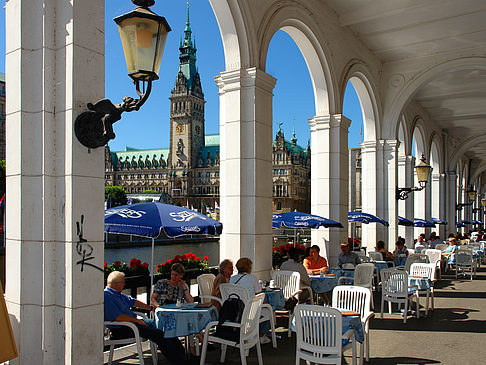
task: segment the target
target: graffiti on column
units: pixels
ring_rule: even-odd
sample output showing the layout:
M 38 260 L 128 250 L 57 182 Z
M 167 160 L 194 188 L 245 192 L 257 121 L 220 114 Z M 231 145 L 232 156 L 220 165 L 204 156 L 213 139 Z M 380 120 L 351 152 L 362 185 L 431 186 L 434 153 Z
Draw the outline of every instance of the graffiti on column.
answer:
M 80 222 L 76 222 L 78 241 L 76 245 L 76 249 L 78 254 L 81 258 L 76 264 L 81 266 L 81 272 L 83 272 L 85 266 L 90 266 L 103 272 L 105 270 L 89 262 L 90 261 L 96 258 L 92 256 L 93 252 L 93 247 L 88 243 L 86 239 L 83 238 L 83 227 L 84 215 L 81 215 Z

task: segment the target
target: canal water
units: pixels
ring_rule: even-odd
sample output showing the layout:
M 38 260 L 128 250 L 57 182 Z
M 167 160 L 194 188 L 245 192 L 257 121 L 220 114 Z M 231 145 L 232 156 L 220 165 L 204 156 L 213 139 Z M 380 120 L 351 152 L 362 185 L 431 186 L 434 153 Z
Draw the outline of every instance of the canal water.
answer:
M 217 266 L 220 260 L 219 255 L 219 241 L 212 241 L 195 243 L 189 242 L 179 242 L 175 243 L 166 243 L 156 242 L 154 250 L 154 265 L 160 264 L 177 255 L 182 255 L 188 252 L 191 252 L 202 259 L 205 255 L 209 257 L 209 266 Z M 135 258 L 150 264 L 151 250 L 151 245 L 147 245 L 134 247 L 116 247 L 110 248 L 110 244 L 108 242 L 105 246 L 105 256 L 104 260 L 107 264 L 111 264 L 115 261 L 120 261 L 129 264 L 130 259 Z

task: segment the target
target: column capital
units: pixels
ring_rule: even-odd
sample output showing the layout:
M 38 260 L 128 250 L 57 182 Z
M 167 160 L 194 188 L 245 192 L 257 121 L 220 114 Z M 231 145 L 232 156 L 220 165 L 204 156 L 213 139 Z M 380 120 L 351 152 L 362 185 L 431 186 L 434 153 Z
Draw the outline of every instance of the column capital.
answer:
M 332 115 L 316 116 L 307 120 L 311 128 L 311 132 L 314 131 L 340 127 L 346 129 L 346 132 L 351 124 L 351 120 L 341 114 L 336 114 Z
M 361 152 L 364 153 L 375 152 L 378 150 L 378 146 L 382 147 L 378 140 L 371 140 L 369 141 L 364 141 L 360 143 Z
M 226 92 L 240 89 L 243 87 L 257 87 L 271 93 L 275 86 L 277 80 L 272 76 L 257 68 L 253 67 L 254 68 L 232 70 L 230 71 L 224 71 L 214 78 L 216 85 L 218 86 L 220 95 Z
M 385 150 L 389 150 L 398 151 L 398 149 L 400 145 L 400 141 L 396 139 L 390 139 L 386 140 L 380 140 L 380 143 L 382 143 L 383 147 Z

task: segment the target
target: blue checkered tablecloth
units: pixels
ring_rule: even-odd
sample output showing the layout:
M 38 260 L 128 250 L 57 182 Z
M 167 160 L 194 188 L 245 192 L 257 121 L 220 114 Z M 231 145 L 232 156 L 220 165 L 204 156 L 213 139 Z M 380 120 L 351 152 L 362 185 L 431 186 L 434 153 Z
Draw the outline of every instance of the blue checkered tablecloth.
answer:
M 308 275 L 311 279 L 311 285 L 310 285 L 314 293 L 323 293 L 331 291 L 336 285 L 337 287 L 337 281 L 339 277 L 337 274 L 334 276 L 325 276 L 321 277 L 320 275 Z
M 195 308 L 196 303 L 183 303 L 182 308 L 177 308 L 175 304 L 170 304 L 157 308 L 155 312 L 155 319 L 157 328 L 163 330 L 165 338 L 183 337 L 192 334 L 196 334 L 203 330 L 209 322 L 214 321 L 218 319 L 218 312 L 214 306 L 207 308 Z
M 275 310 L 279 310 L 284 309 L 285 301 L 282 290 L 280 289 L 276 289 L 278 290 L 268 288 L 263 291 L 265 295 L 265 297 L 264 302 L 270 304 L 271 307 Z

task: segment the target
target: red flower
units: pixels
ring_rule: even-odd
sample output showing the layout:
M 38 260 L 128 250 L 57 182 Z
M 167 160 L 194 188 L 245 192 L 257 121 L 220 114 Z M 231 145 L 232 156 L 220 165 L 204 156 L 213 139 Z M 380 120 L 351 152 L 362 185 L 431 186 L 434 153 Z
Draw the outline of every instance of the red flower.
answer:
M 205 261 L 209 261 L 209 257 L 208 256 L 204 256 L 203 259 Z
M 173 259 L 169 259 L 167 262 L 168 264 L 172 264 L 172 263 L 174 260 Z
M 142 265 L 143 268 L 148 269 L 149 265 L 147 262 L 144 262 Z
M 179 258 L 182 260 L 187 260 L 188 259 L 187 255 L 184 255 Z
M 200 261 L 201 259 L 199 257 L 195 256 L 192 258 L 197 261 Z
M 116 261 L 112 264 L 115 265 L 121 265 L 121 262 L 120 261 Z
M 180 260 L 181 260 L 181 256 L 180 255 L 176 255 L 174 258 L 174 262 L 175 260 L 176 262 Z
M 108 263 L 104 262 L 104 268 L 107 268 L 107 264 Z

